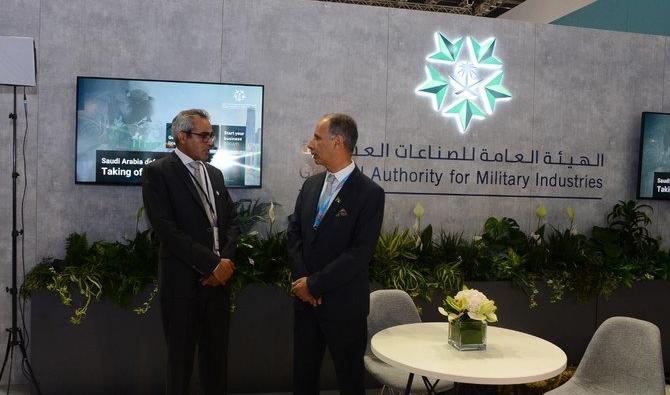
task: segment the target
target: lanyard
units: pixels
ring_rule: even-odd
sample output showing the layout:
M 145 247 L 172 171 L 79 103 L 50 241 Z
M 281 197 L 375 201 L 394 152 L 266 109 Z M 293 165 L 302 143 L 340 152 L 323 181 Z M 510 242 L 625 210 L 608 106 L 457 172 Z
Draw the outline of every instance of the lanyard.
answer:
M 333 199 L 339 192 L 342 188 L 344 184 L 348 179 L 349 175 L 347 175 L 338 185 L 331 193 L 323 202 L 318 208 L 318 211 L 314 223 L 313 227 L 314 229 L 318 228 L 321 222 Z
M 191 177 L 204 196 L 212 217 L 213 219 L 215 215 L 215 211 L 211 202 L 208 195 L 209 184 L 208 179 L 209 178 L 206 172 L 206 168 L 203 163 L 203 170 L 205 173 L 205 182 L 206 184 L 204 188 L 203 187 L 195 176 L 189 171 L 188 172 Z M 206 188 L 208 189 L 203 189 Z
M 203 187 L 195 176 L 189 171 L 187 171 L 204 197 L 207 203 L 209 209 L 209 213 L 207 216 L 210 222 L 213 229 L 213 252 L 219 257 L 219 238 L 217 220 L 215 211 L 209 198 L 209 194 L 207 192 L 209 189 L 209 177 L 206 170 L 206 167 L 202 163 L 202 169 L 204 173 L 205 185 L 203 189 Z

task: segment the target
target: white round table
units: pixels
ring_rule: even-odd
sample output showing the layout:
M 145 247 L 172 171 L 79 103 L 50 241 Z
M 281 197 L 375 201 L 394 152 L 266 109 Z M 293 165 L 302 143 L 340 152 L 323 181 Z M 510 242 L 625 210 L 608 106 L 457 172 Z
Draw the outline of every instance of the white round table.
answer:
M 549 342 L 540 338 L 520 332 L 493 326 L 487 327 L 487 349 L 480 351 L 459 351 L 448 344 L 448 323 L 415 323 L 388 328 L 375 334 L 371 340 L 371 351 L 381 360 L 392 366 L 418 375 L 460 383 L 498 385 L 520 384 L 543 380 L 556 376 L 566 368 L 567 356 L 560 348 Z

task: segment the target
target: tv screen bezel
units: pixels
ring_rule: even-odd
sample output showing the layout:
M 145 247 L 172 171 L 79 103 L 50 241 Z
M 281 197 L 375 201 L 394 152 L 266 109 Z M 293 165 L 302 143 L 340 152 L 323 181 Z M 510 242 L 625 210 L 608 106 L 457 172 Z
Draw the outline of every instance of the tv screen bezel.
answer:
M 74 177 L 75 185 L 94 185 L 117 186 L 140 187 L 142 183 L 120 183 L 92 181 L 78 181 L 77 176 L 77 163 L 78 157 L 77 152 L 79 132 L 78 117 L 77 113 L 80 107 L 80 97 L 79 93 L 80 85 L 80 79 L 115 80 L 130 81 L 153 82 L 183 83 L 192 84 L 214 85 L 241 86 L 260 87 L 262 91 L 261 94 L 261 140 L 259 185 L 241 186 L 232 186 L 226 185 L 226 189 L 260 189 L 263 185 L 263 158 L 264 136 L 264 128 L 265 123 L 264 119 L 265 107 L 265 84 L 259 84 L 222 82 L 195 81 L 177 80 L 148 79 L 113 77 L 86 76 L 76 76 L 76 88 L 75 92 L 76 96 L 75 121 L 75 135 L 74 158 Z
M 639 153 L 638 160 L 638 166 L 637 189 L 636 198 L 639 200 L 667 201 L 670 201 L 670 198 L 649 197 L 645 197 L 641 196 L 642 169 L 643 151 L 644 147 L 645 127 L 645 117 L 649 114 L 660 115 L 664 115 L 670 117 L 670 113 L 659 112 L 651 111 L 644 111 L 641 116 L 640 127 Z

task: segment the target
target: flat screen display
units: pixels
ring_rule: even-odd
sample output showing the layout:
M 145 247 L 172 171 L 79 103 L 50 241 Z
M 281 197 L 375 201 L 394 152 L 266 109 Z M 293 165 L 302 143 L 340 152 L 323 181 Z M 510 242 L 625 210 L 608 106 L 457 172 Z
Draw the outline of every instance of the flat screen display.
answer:
M 642 115 L 642 121 L 640 145 L 640 155 L 638 187 L 637 197 L 640 199 L 670 199 L 670 114 L 665 113 L 645 112 Z
M 263 100 L 264 87 L 260 85 L 121 79 L 94 77 L 77 77 L 76 162 L 75 183 L 111 184 L 116 185 L 140 185 L 142 168 L 152 161 L 167 155 L 175 149 L 175 143 L 171 128 L 171 121 L 179 111 L 195 108 L 204 109 L 210 114 L 210 120 L 216 137 L 211 150 L 209 162 L 223 172 L 227 186 L 234 188 L 261 187 Z

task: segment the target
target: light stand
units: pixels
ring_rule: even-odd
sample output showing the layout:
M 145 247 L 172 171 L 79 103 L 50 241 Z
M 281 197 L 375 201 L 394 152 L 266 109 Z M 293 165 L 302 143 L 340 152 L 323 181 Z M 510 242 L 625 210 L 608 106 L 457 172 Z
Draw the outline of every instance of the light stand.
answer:
M 17 311 L 18 301 L 17 272 L 17 240 L 20 235 L 23 235 L 23 229 L 17 230 L 17 210 L 16 206 L 17 198 L 17 178 L 20 177 L 16 167 L 17 147 L 17 111 L 16 105 L 17 97 L 17 86 L 13 85 L 13 112 L 9 114 L 9 118 L 12 119 L 12 234 L 12 281 L 11 288 L 7 286 L 6 291 L 10 293 L 11 297 L 12 311 L 12 327 L 6 329 L 9 333 L 6 350 L 2 367 L 0 370 L 0 383 L 1 381 L 8 361 L 13 354 L 13 348 L 18 346 L 23 356 L 26 366 L 26 372 L 29 376 L 28 378 L 35 386 L 37 393 L 41 395 L 40 389 L 28 359 L 28 355 L 23 337 L 22 330 L 18 327 L 17 320 L 18 315 Z
M 17 85 L 26 86 L 35 86 L 35 52 L 33 39 L 20 37 L 0 37 L 0 53 L 2 60 L 0 64 L 0 84 L 13 85 L 13 112 L 8 115 L 12 121 L 12 260 L 11 264 L 12 276 L 11 287 L 7 287 L 6 291 L 10 293 L 12 308 L 12 322 L 11 327 L 6 329 L 9 334 L 4 359 L 0 373 L 0 382 L 1 382 L 8 360 L 12 365 L 15 346 L 18 347 L 23 357 L 22 361 L 27 378 L 35 387 L 37 394 L 42 395 L 29 361 L 23 337 L 22 329 L 18 327 L 17 320 L 18 316 L 17 255 L 17 241 L 19 236 L 23 235 L 23 229 L 17 230 L 17 179 L 19 175 L 16 164 L 17 160 Z M 11 385 L 11 370 L 8 374 L 9 377 L 7 391 Z M 27 75 L 28 66 L 31 66 Z

